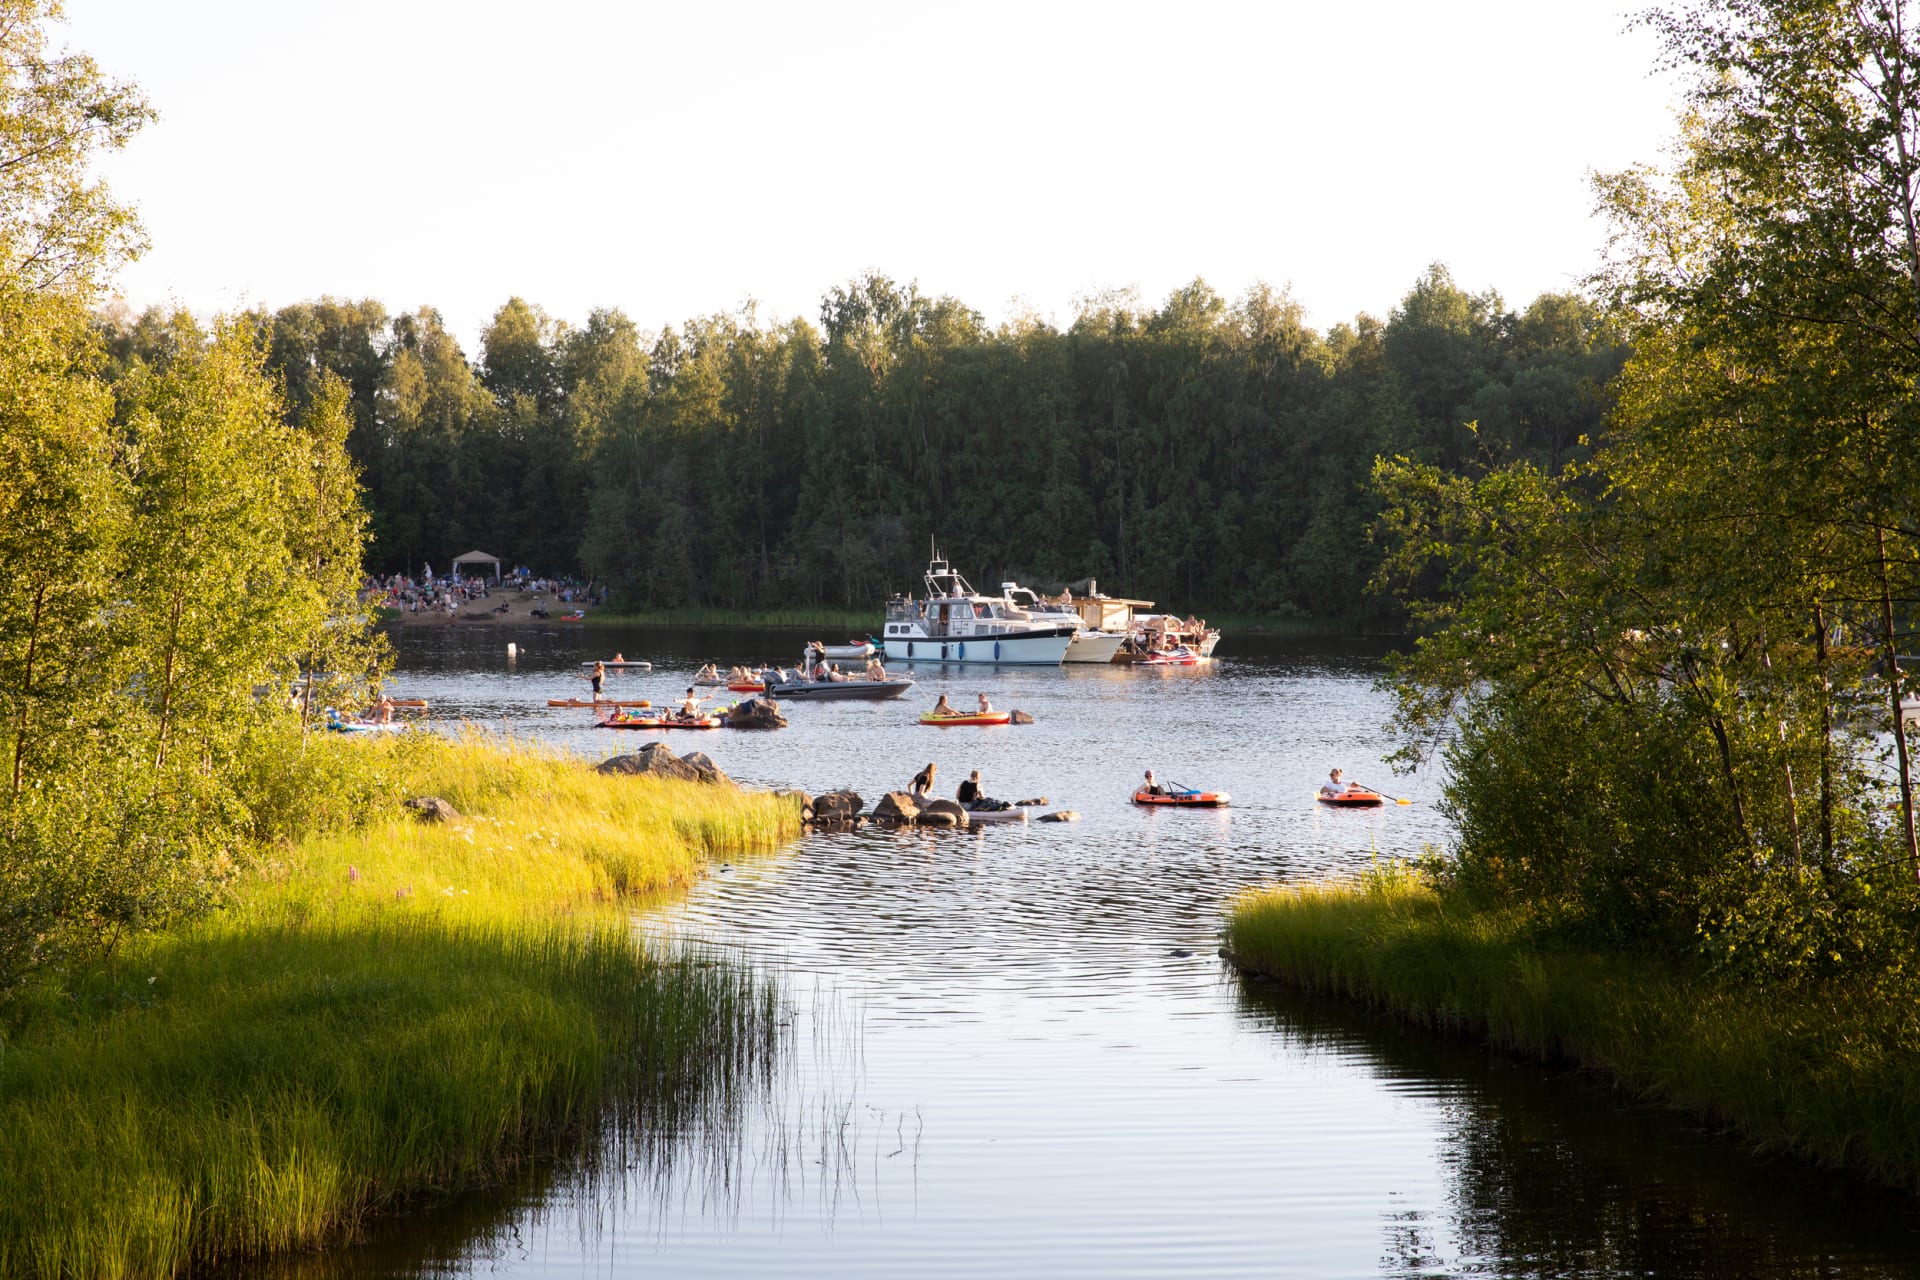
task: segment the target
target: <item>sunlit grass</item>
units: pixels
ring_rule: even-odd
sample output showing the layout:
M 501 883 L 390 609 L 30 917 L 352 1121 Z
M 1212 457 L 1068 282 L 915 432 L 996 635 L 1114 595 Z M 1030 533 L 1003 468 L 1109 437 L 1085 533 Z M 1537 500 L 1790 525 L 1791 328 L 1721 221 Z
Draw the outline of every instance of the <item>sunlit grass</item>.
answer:
M 369 1213 L 498 1181 L 515 1167 L 569 1145 L 611 1105 L 671 1114 L 695 1096 L 723 1089 L 771 1043 L 774 998 L 764 982 L 726 966 L 647 954 L 617 899 L 687 881 L 707 856 L 771 848 L 798 831 L 797 808 L 773 797 L 700 784 L 599 775 L 575 760 L 476 740 L 325 744 L 317 750 L 375 749 L 407 793 L 440 795 L 462 810 L 461 822 L 429 825 L 384 809 L 357 829 L 310 837 L 261 860 L 222 910 L 190 927 L 147 938 L 98 971 L 74 974 L 17 1014 L 0 1054 L 0 1276 L 148 1276 L 348 1238 Z
M 1227 949 L 1240 965 L 1299 986 L 1334 994 L 1423 1024 L 1481 1033 L 1500 1046 L 1604 1069 L 1632 1090 L 1723 1121 L 1760 1146 L 1786 1149 L 1830 1163 L 1853 1165 L 1905 1186 L 1920 1186 L 1920 1020 L 1907 996 L 1830 986 L 1777 990 L 1727 983 L 1647 957 L 1570 948 L 1542 937 L 1523 914 L 1471 910 L 1448 901 L 1406 870 L 1389 867 L 1349 881 L 1251 890 L 1234 902 L 1227 927 Z

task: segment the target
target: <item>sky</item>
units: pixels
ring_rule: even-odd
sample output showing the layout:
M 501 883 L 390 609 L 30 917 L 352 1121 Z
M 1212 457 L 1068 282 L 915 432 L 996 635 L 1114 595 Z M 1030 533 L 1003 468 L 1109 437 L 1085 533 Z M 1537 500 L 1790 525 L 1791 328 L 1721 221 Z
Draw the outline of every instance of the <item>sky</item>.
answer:
M 1511 306 L 1571 286 L 1595 266 L 1606 228 L 1593 214 L 1589 174 L 1657 160 L 1673 129 L 1674 85 L 1653 73 L 1655 46 L 1619 0 L 1198 3 L 636 3 L 397 0 L 71 0 L 57 36 L 143 88 L 161 118 L 102 168 L 118 195 L 138 205 L 153 247 L 118 280 L 126 300 L 210 312 L 322 297 L 378 298 L 394 312 L 432 304 L 468 343 L 510 295 L 577 324 L 595 307 L 620 307 L 646 330 L 755 304 L 759 318 L 816 317 L 824 292 L 870 270 L 958 298 L 996 323 L 1023 313 L 1070 324 L 1079 298 L 1129 288 L 1150 305 L 1198 276 L 1230 298 L 1258 282 L 1288 286 L 1318 328 L 1367 312 L 1384 317 L 1430 262 L 1443 261 L 1464 288 L 1497 288 Z

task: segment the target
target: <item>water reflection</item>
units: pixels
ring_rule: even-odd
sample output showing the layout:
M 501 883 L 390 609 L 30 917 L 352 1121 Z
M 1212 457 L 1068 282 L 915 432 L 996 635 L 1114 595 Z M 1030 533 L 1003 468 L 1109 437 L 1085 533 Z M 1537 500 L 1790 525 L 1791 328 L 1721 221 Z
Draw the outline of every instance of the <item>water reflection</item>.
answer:
M 785 973 L 789 1046 L 763 1094 L 724 1125 L 681 1133 L 674 1158 L 630 1160 L 611 1146 L 548 1181 L 391 1229 L 350 1265 L 356 1274 L 965 1276 L 1484 1275 L 1908 1276 L 1916 1237 L 1905 1207 L 1822 1176 L 1764 1162 L 1590 1085 L 1245 984 L 1214 957 L 1224 903 L 1245 885 L 1355 868 L 1445 839 L 1430 777 L 1402 780 L 1419 804 L 1370 812 L 1324 811 L 1310 796 L 1331 762 L 1379 784 L 1385 702 L 1371 686 L 1374 653 L 1245 641 L 1211 669 L 1002 671 L 921 667 L 924 696 L 988 689 L 997 704 L 1032 710 L 1036 726 L 976 733 L 918 727 L 913 704 L 794 706 L 788 731 L 700 739 L 730 774 L 757 785 L 853 786 L 871 798 L 935 758 L 949 784 L 977 766 L 995 795 L 1044 795 L 1085 815 L 1071 826 L 812 836 L 777 854 L 720 867 L 688 895 L 644 912 L 639 926 L 660 938 L 694 940 Z M 492 636 L 451 632 L 402 643 L 403 687 L 437 706 L 591 755 L 630 748 L 543 704 L 572 687 L 586 649 L 649 656 L 660 668 L 622 687 L 644 697 L 677 692 L 697 664 L 782 656 L 802 636 L 553 634 L 509 670 Z M 1233 792 L 1234 808 L 1184 814 L 1139 809 L 1126 799 L 1147 764 L 1169 778 Z
M 1281 1051 L 1336 1056 L 1365 1069 L 1390 1088 L 1416 1090 L 1434 1098 L 1438 1158 L 1446 1176 L 1444 1201 L 1434 1208 L 1419 1208 L 1396 1196 L 1382 1207 L 1381 1273 L 1390 1276 L 1619 1277 L 1920 1276 L 1920 1218 L 1911 1199 L 1848 1177 L 1753 1153 L 1673 1110 L 1623 1097 L 1586 1072 L 1523 1061 L 1464 1040 L 1417 1032 L 1281 986 L 1250 982 L 1241 985 L 1238 1016 L 1281 1040 Z

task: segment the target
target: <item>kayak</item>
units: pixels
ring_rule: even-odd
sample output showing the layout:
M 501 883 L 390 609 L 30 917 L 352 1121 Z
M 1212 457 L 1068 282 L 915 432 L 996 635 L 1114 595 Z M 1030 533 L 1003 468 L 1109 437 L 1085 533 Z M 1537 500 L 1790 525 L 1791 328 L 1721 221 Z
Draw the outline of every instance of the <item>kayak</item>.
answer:
M 1152 794 L 1143 788 L 1133 793 L 1133 803 L 1145 806 L 1192 807 L 1224 807 L 1230 804 L 1230 794 L 1223 792 L 1208 792 L 1189 790 Z
M 667 729 L 710 729 L 722 727 L 723 721 L 719 716 L 704 716 L 693 719 L 685 719 L 675 716 L 628 717 L 626 718 L 612 717 L 596 723 L 597 728 L 642 730 Z
M 1384 804 L 1384 796 L 1368 791 L 1350 791 L 1338 796 L 1319 794 L 1315 797 L 1320 803 L 1334 807 L 1376 807 Z
M 949 715 L 938 715 L 932 712 L 923 713 L 918 719 L 921 724 L 942 727 L 977 725 L 985 726 L 1004 725 L 1010 723 L 1011 711 L 995 711 L 983 713 L 978 712 Z

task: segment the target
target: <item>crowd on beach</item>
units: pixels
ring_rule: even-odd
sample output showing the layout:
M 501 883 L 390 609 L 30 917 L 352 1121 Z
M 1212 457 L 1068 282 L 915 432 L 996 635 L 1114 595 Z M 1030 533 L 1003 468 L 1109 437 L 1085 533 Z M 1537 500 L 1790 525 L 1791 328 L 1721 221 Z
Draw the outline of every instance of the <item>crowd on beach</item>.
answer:
M 369 575 L 363 582 L 360 597 L 368 606 L 392 608 L 409 614 L 438 613 L 453 616 L 470 602 L 488 599 L 494 590 L 515 590 L 549 598 L 560 604 L 604 604 L 605 590 L 591 583 L 568 577 L 535 577 L 531 570 L 522 565 L 494 580 L 482 575 L 445 574 L 437 576 L 429 562 L 418 579 L 409 574 Z

